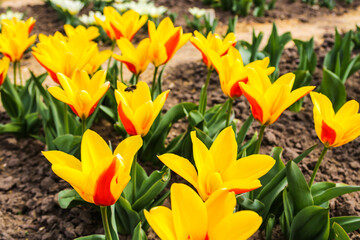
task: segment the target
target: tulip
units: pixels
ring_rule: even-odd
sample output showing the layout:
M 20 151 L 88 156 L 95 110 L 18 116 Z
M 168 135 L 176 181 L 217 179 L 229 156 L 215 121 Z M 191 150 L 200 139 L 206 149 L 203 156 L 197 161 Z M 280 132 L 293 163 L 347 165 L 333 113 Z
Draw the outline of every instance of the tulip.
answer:
M 256 232 L 262 223 L 262 219 L 256 212 L 247 210 L 241 211 L 234 213 L 234 209 L 236 205 L 236 199 L 234 193 L 230 193 L 225 190 L 218 190 L 204 203 L 200 197 L 189 187 L 184 184 L 178 184 L 174 183 L 171 187 L 171 210 L 163 206 L 152 208 L 150 211 L 144 210 L 144 214 L 149 224 L 161 239 L 166 240 L 188 239 L 205 240 L 233 239 L 240 240 L 247 239 Z
M 202 34 L 195 30 L 194 34 L 195 36 L 190 38 L 191 43 L 201 52 L 203 59 L 203 61 L 209 70 L 213 68 L 212 60 L 209 57 L 209 51 L 211 50 L 219 56 L 223 56 L 228 52 L 229 48 L 236 45 L 236 41 L 234 33 L 230 33 L 226 35 L 226 36 L 222 41 L 221 38 L 218 34 L 212 34 L 210 31 L 206 39 Z
M 122 191 L 130 180 L 130 171 L 133 159 L 135 154 L 142 145 L 142 140 L 140 136 L 135 136 L 127 138 L 119 144 L 113 153 L 103 139 L 98 134 L 91 130 L 87 130 L 83 136 L 81 144 L 81 161 L 77 159 L 73 156 L 60 151 L 50 151 L 42 152 L 52 165 L 52 169 L 54 173 L 72 185 L 72 186 L 84 200 L 99 206 L 109 206 L 115 203 L 120 196 Z
M 282 76 L 273 83 L 271 83 L 266 70 L 261 68 L 249 68 L 248 74 L 249 80 L 247 84 L 240 82 L 240 87 L 242 92 L 249 102 L 251 106 L 252 116 L 264 126 L 269 125 L 275 122 L 283 112 L 285 110 L 295 102 L 306 95 L 314 89 L 314 86 L 308 86 L 299 88 L 291 91 L 293 87 L 295 76 L 293 73 L 288 73 Z
M 147 16 L 140 16 L 136 11 L 130 10 L 121 15 L 112 7 L 104 7 L 105 22 L 96 16 L 94 16 L 97 24 L 101 26 L 112 41 L 116 39 L 125 38 L 131 41 L 138 30 L 145 24 L 147 20 Z
M 95 73 L 91 79 L 86 71 L 82 70 L 82 71 L 77 70 L 71 79 L 61 73 L 56 74 L 62 88 L 58 87 L 60 86 L 50 87 L 48 90 L 52 96 L 61 101 L 69 105 L 73 112 L 83 120 L 87 119 L 94 111 L 99 101 L 104 95 L 110 86 L 109 81 L 105 82 L 106 76 L 106 72 L 101 70 Z
M 273 67 L 268 67 L 270 59 L 267 57 L 262 60 L 255 61 L 248 64 L 249 65 L 244 66 L 240 52 L 234 47 L 230 46 L 228 53 L 222 57 L 219 54 L 212 50 L 210 50 L 208 54 L 210 61 L 218 73 L 222 90 L 226 96 L 232 99 L 242 96 L 242 92 L 239 85 L 239 81 L 240 82 L 248 83 L 248 68 L 251 67 L 256 68 L 260 68 L 265 70 L 267 75 L 269 75 L 276 69 Z
M 81 25 L 80 25 L 75 28 L 69 24 L 64 25 L 65 34 L 70 38 L 77 37 L 82 36 L 80 37 L 84 37 L 89 41 L 93 40 L 96 38 L 100 35 L 99 30 L 97 27 L 91 26 L 87 28 Z
M 18 19 L 14 18 L 11 20 L 5 19 L 1 21 L 2 27 L 2 31 L 0 34 L 0 51 L 3 55 L 8 57 L 11 62 L 19 62 L 21 59 L 25 51 L 34 43 L 36 39 L 36 35 L 29 36 L 30 33 L 36 21 L 32 18 L 29 18 L 26 22 Z
M 112 53 L 112 51 L 108 49 L 108 50 L 99 51 L 97 47 L 92 57 L 89 60 L 84 69 L 87 73 L 91 75 L 95 73 L 105 61 L 111 57 Z
M 118 113 L 121 121 L 125 128 L 126 132 L 130 135 L 140 135 L 143 137 L 147 134 L 154 121 L 162 108 L 168 96 L 169 90 L 162 93 L 152 102 L 150 92 L 148 85 L 144 82 L 140 82 L 135 86 L 127 87 L 124 83 L 118 82 L 117 90 L 115 90 L 115 95 L 118 106 Z
M 317 135 L 321 141 L 327 148 L 332 147 L 338 147 L 343 145 L 351 141 L 360 136 L 360 114 L 358 113 L 359 109 L 359 104 L 356 100 L 351 100 L 347 102 L 335 113 L 331 102 L 327 96 L 320 93 L 312 92 L 310 94 L 312 101 L 314 105 L 313 112 L 315 128 Z
M 89 62 L 95 55 L 98 51 L 97 44 L 89 40 L 91 37 L 82 34 L 72 35 L 69 39 L 57 31 L 54 36 L 46 36 L 40 33 L 39 38 L 40 42 L 34 47 L 32 48 L 34 57 L 48 72 L 53 80 L 57 83 L 59 83 L 56 73 L 61 73 L 70 78 L 71 78 L 75 70 L 81 70 L 85 68 Z
M 256 154 L 236 160 L 237 156 L 237 145 L 234 132 L 231 127 L 227 127 L 220 133 L 213 143 L 209 150 L 196 136 L 196 131 L 191 132 L 191 138 L 193 145 L 193 151 L 194 159 L 197 171 L 190 161 L 174 154 L 167 153 L 158 157 L 168 167 L 186 180 L 197 189 L 198 193 L 205 202 L 217 189 L 226 189 L 237 194 L 248 192 L 261 187 L 261 182 L 257 179 L 269 171 L 275 163 L 275 160 L 269 156 Z
M 10 61 L 9 58 L 5 57 L 3 57 L 0 61 L 0 86 L 4 83 L 5 79 L 6 79 L 7 73 L 9 66 Z
M 150 47 L 149 51 L 151 61 L 157 68 L 161 65 L 165 64 L 171 59 L 178 49 L 179 49 L 190 39 L 191 33 L 182 34 L 184 33 L 181 27 L 175 27 L 169 17 L 167 17 L 162 20 L 157 28 L 155 27 L 155 23 L 151 21 L 148 21 L 148 32 L 150 40 Z
M 120 40 L 117 40 L 118 47 L 120 48 L 122 55 L 113 54 L 113 58 L 125 64 L 129 71 L 131 71 L 134 75 L 138 75 L 145 71 L 147 67 L 150 62 L 149 55 L 149 50 L 150 40 L 147 38 L 141 41 L 138 45 L 136 49 L 135 48 L 130 41 L 125 38 L 121 38 Z

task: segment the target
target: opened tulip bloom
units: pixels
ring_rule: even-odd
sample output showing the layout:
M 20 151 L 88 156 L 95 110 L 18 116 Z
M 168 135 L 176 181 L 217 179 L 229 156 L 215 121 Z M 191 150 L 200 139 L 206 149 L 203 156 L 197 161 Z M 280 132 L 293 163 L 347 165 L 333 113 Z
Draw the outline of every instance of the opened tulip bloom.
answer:
M 36 40 L 36 35 L 29 36 L 32 29 L 36 21 L 32 18 L 30 18 L 26 21 L 19 20 L 15 17 L 11 20 L 5 19 L 1 21 L 2 28 L 0 35 L 0 52 L 5 56 L 9 58 L 11 62 L 18 62 L 21 60 L 24 53 Z
M 0 86 L 4 83 L 5 79 L 6 79 L 7 73 L 9 66 L 10 61 L 9 58 L 5 57 L 3 57 L 0 61 Z
M 249 68 L 248 72 L 249 80 L 247 84 L 240 82 L 240 87 L 242 92 L 249 102 L 251 106 L 252 116 L 264 126 L 274 123 L 285 110 L 295 102 L 305 96 L 315 88 L 314 86 L 307 86 L 292 90 L 295 78 L 294 73 L 288 73 L 282 76 L 273 83 L 272 84 L 267 74 L 266 70 L 258 67 L 256 68 Z
M 151 44 L 150 45 L 150 55 L 151 61 L 157 68 L 161 65 L 165 64 L 173 57 L 177 50 L 181 48 L 189 39 L 192 33 L 183 34 L 183 29 L 180 27 L 174 27 L 173 23 L 169 17 L 165 17 L 160 23 L 156 29 L 155 23 L 151 21 L 148 21 L 148 31 Z
M 143 137 L 147 134 L 154 121 L 160 112 L 168 96 L 169 90 L 162 93 L 152 102 L 151 97 L 150 91 L 148 85 L 144 82 L 140 82 L 135 86 L 128 87 L 124 84 L 118 81 L 118 88 L 115 92 L 115 95 L 118 106 L 118 113 L 121 121 L 125 128 L 126 132 L 130 135 L 140 135 Z
M 234 209 L 236 205 L 236 199 L 234 193 L 230 193 L 225 190 L 218 190 L 204 203 L 200 197 L 188 186 L 184 184 L 178 184 L 174 183 L 171 187 L 171 210 L 163 206 L 152 208 L 150 211 L 144 210 L 145 217 L 153 229 L 162 240 L 181 240 L 185 239 L 204 240 L 220 240 L 231 239 L 242 240 L 247 239 L 256 232 L 262 222 L 262 218 L 255 212 L 246 210 L 234 213 Z
M 347 102 L 335 113 L 331 102 L 327 96 L 320 93 L 312 92 L 310 94 L 313 104 L 314 104 L 313 113 L 315 128 L 317 135 L 319 138 L 327 148 L 332 147 L 337 147 L 345 144 L 351 141 L 360 136 L 360 114 L 358 113 L 359 109 L 359 104 L 356 100 L 351 100 Z
M 203 61 L 207 67 L 209 69 L 213 68 L 213 65 L 211 60 L 209 57 L 209 52 L 210 50 L 214 51 L 214 53 L 220 57 L 224 55 L 228 52 L 229 48 L 236 45 L 236 39 L 234 33 L 230 33 L 226 35 L 226 37 L 222 40 L 220 36 L 217 34 L 212 34 L 210 31 L 206 39 L 202 34 L 195 30 L 194 34 L 195 36 L 190 38 L 191 43 L 200 51 L 202 55 Z
M 112 51 L 108 49 L 107 50 L 99 51 L 98 48 L 95 48 L 95 51 L 93 55 L 83 69 L 89 74 L 91 75 L 95 73 L 100 67 L 103 63 L 111 57 L 112 53 Z
M 265 70 L 266 74 L 269 75 L 276 69 L 273 67 L 268 67 L 270 59 L 267 57 L 262 60 L 259 60 L 252 62 L 245 66 L 244 66 L 240 52 L 236 48 L 231 46 L 227 54 L 222 57 L 214 51 L 210 50 L 208 55 L 214 67 L 218 73 L 222 90 L 226 96 L 232 99 L 236 98 L 241 96 L 242 94 L 239 84 L 241 82 L 248 83 L 248 67 L 259 68 Z
M 50 87 L 48 90 L 55 98 L 69 105 L 73 112 L 83 120 L 88 118 L 95 110 L 97 105 L 100 100 L 104 95 L 110 86 L 110 82 L 105 82 L 106 78 L 106 72 L 101 70 L 95 73 L 91 79 L 86 71 L 82 70 L 82 71 L 77 70 L 71 79 L 60 73 L 56 74 L 62 88 L 58 87 Z
M 197 171 L 190 161 L 174 154 L 164 154 L 158 157 L 163 163 L 194 186 L 203 200 L 207 200 L 216 190 L 224 188 L 237 194 L 244 193 L 261 187 L 261 183 L 258 179 L 269 171 L 275 163 L 275 160 L 269 156 L 256 154 L 236 160 L 237 158 L 237 145 L 233 128 L 229 127 L 221 131 L 209 150 L 196 136 L 196 131 L 191 132 L 191 138 L 193 145 L 193 151 L 194 159 Z
M 133 159 L 135 154 L 142 145 L 142 140 L 140 136 L 135 136 L 127 138 L 119 144 L 113 154 L 107 144 L 98 134 L 91 130 L 87 130 L 83 136 L 81 144 L 81 161 L 69 154 L 59 151 L 51 151 L 43 152 L 44 156 L 51 162 L 54 173 L 72 185 L 72 186 L 85 201 L 101 206 L 109 206 L 114 204 L 120 196 L 130 179 L 130 171 Z
M 138 45 L 136 49 L 135 48 L 130 41 L 124 38 L 119 39 L 121 40 L 117 40 L 117 43 L 121 51 L 122 55 L 113 54 L 113 58 L 125 64 L 129 71 L 131 71 L 134 75 L 138 75 L 144 72 L 150 62 L 149 55 L 149 50 L 150 40 L 147 38 L 142 40 Z
M 66 24 L 65 23 L 64 28 L 65 32 L 68 38 L 73 38 L 73 37 L 77 38 L 77 37 L 81 36 L 85 37 L 88 41 L 91 41 L 98 37 L 100 35 L 99 30 L 97 27 L 91 26 L 87 28 L 81 25 L 78 25 L 75 29 L 72 25 Z

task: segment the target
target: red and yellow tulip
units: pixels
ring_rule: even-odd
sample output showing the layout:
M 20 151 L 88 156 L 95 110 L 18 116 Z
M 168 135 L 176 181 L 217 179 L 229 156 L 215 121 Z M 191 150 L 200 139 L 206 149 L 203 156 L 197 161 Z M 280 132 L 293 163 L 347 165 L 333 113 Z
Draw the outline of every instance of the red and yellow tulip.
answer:
M 142 140 L 140 136 L 135 136 L 127 138 L 119 144 L 113 154 L 107 144 L 98 134 L 91 130 L 87 130 L 83 136 L 81 144 L 81 161 L 69 154 L 59 151 L 52 151 L 42 152 L 47 159 L 51 162 L 54 173 L 72 185 L 72 186 L 85 201 L 101 206 L 109 206 L 114 204 L 120 196 L 130 179 L 130 171 L 133 159 L 135 154 L 142 145 Z
M 19 20 L 15 17 L 11 20 L 5 19 L 1 22 L 2 26 L 2 30 L 0 34 L 0 52 L 5 56 L 9 58 L 11 62 L 19 62 L 21 59 L 25 51 L 34 43 L 36 39 L 36 35 L 29 36 L 32 29 L 36 21 L 32 18 L 30 18 L 26 21 Z
M 295 102 L 309 93 L 316 87 L 312 86 L 307 86 L 292 90 L 295 78 L 294 73 L 288 73 L 282 76 L 273 83 L 272 84 L 266 72 L 267 71 L 261 68 L 249 68 L 248 72 L 249 80 L 247 84 L 240 82 L 240 87 L 242 92 L 249 102 L 250 104 L 253 117 L 263 125 L 269 125 L 275 122 L 284 111 Z
M 310 94 L 313 104 L 314 104 L 313 113 L 315 128 L 316 133 L 319 138 L 327 148 L 332 147 L 337 147 L 345 144 L 351 141 L 360 136 L 360 114 L 358 113 L 359 109 L 359 104 L 356 100 L 351 100 L 347 102 L 335 113 L 331 102 L 327 96 L 320 93 L 312 92 Z
M 174 183 L 171 187 L 171 210 L 163 206 L 152 208 L 150 211 L 144 210 L 145 216 L 150 225 L 160 238 L 164 240 L 196 239 L 197 240 L 213 240 L 228 239 L 245 240 L 255 233 L 262 223 L 262 218 L 255 212 L 246 210 L 234 213 L 234 209 L 236 205 L 236 201 L 235 194 L 222 189 L 216 192 L 204 203 L 200 197 L 187 185 Z
M 129 71 L 131 71 L 133 74 L 138 75 L 145 71 L 147 67 L 150 62 L 149 55 L 149 50 L 150 40 L 147 38 L 142 40 L 138 45 L 136 49 L 135 48 L 130 41 L 124 38 L 119 39 L 121 40 L 117 40 L 118 47 L 120 48 L 122 55 L 113 54 L 113 58 L 125 64 Z
M 248 192 L 261 187 L 261 183 L 258 179 L 269 171 L 275 163 L 275 160 L 269 156 L 256 154 L 236 160 L 237 156 L 237 145 L 233 128 L 229 127 L 221 131 L 209 150 L 196 136 L 196 131 L 191 132 L 191 137 L 193 145 L 193 151 L 194 159 L 197 171 L 190 161 L 174 154 L 167 153 L 159 156 L 159 159 L 167 166 L 194 186 L 203 200 L 207 200 L 214 192 L 220 189 L 226 189 L 237 194 Z
M 158 115 L 164 104 L 168 96 L 169 90 L 166 91 L 160 94 L 153 102 L 151 98 L 150 90 L 148 86 L 145 82 L 139 82 L 136 86 L 128 87 L 124 84 L 120 82 L 118 82 L 117 90 L 115 90 L 115 95 L 118 106 L 118 112 L 120 119 L 126 130 L 129 135 L 140 135 L 143 137 L 147 134 L 154 121 Z
M 81 25 L 78 25 L 75 29 L 72 25 L 66 24 L 64 27 L 65 32 L 68 38 L 73 38 L 73 37 L 77 38 L 81 36 L 82 37 L 83 37 L 88 40 L 86 41 L 91 41 L 98 37 L 100 35 L 99 30 L 97 27 L 91 26 L 87 28 Z
M 105 61 L 111 57 L 112 53 L 113 52 L 109 49 L 101 51 L 97 50 L 99 49 L 97 47 L 93 55 L 83 69 L 89 74 L 91 75 L 95 73 Z
M 5 57 L 3 57 L 0 61 L 0 87 L 3 84 L 6 78 L 8 69 L 9 67 L 10 62 L 9 58 Z
M 82 119 L 86 119 L 92 114 L 96 107 L 99 101 L 104 95 L 110 86 L 110 82 L 105 82 L 106 78 L 106 72 L 101 70 L 95 73 L 91 79 L 86 71 L 82 70 L 82 71 L 77 70 L 73 75 L 71 79 L 61 73 L 56 74 L 62 88 L 58 87 L 60 86 L 50 87 L 48 90 L 55 98 L 69 105 L 73 112 Z
M 165 64 L 173 57 L 177 50 L 181 48 L 189 39 L 191 37 L 191 33 L 183 34 L 183 29 L 180 27 L 174 27 L 173 23 L 169 17 L 165 17 L 160 23 L 156 29 L 155 23 L 151 21 L 148 21 L 148 30 L 150 41 L 150 48 L 149 52 L 151 61 L 156 67 Z
M 206 39 L 202 34 L 197 31 L 195 31 L 194 36 L 190 38 L 191 43 L 200 51 L 202 55 L 203 61 L 207 67 L 209 69 L 213 68 L 213 65 L 211 60 L 209 57 L 209 51 L 212 50 L 216 55 L 220 57 L 225 55 L 228 51 L 231 46 L 235 46 L 236 44 L 236 39 L 234 33 L 230 33 L 226 35 L 226 37 L 222 40 L 220 36 L 217 34 L 211 34 L 213 33 L 209 32 Z
M 234 47 L 230 46 L 227 54 L 221 57 L 218 53 L 212 50 L 208 51 L 208 54 L 210 61 L 218 73 L 222 90 L 226 96 L 233 99 L 241 96 L 242 92 L 239 85 L 239 81 L 240 82 L 248 83 L 248 68 L 251 67 L 256 68 L 260 68 L 265 70 L 267 75 L 269 75 L 276 69 L 273 67 L 268 67 L 269 63 L 269 58 L 267 57 L 262 60 L 258 60 L 250 63 L 248 65 L 244 66 L 240 52 Z

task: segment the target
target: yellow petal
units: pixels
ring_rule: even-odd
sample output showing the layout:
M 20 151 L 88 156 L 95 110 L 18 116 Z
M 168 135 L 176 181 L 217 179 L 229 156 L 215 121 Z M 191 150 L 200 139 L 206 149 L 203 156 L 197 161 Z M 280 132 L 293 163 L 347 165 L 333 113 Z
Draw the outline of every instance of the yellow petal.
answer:
M 60 87 L 56 86 L 48 88 L 49 93 L 55 98 L 67 104 L 72 104 L 72 102 L 66 94 Z
M 82 167 L 81 168 L 81 163 L 78 159 L 73 156 L 63 152 L 59 151 L 42 151 L 43 154 L 51 164 L 55 164 L 62 165 L 81 171 Z
M 175 233 L 175 230 L 171 210 L 165 207 L 161 206 L 157 207 L 153 207 L 150 211 L 144 210 L 144 214 L 149 224 L 159 237 L 163 240 L 177 240 Z
M 114 152 L 114 155 L 119 154 L 123 157 L 125 166 L 125 170 L 123 170 L 127 173 L 130 173 L 131 165 L 133 160 L 136 153 L 141 147 L 143 143 L 142 139 L 140 135 L 135 135 L 137 136 L 131 136 L 127 138 L 121 142 L 119 144 L 116 148 Z

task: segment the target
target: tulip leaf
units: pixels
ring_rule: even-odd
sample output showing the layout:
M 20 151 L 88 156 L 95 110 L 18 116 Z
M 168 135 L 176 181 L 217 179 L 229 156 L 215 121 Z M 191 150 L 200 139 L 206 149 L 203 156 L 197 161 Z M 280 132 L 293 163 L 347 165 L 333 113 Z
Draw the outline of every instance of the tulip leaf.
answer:
M 193 110 L 189 112 L 189 116 L 188 119 L 190 126 L 194 127 L 199 126 L 200 128 L 202 122 L 203 124 L 204 120 L 204 116 L 197 110 Z
M 120 234 L 124 234 L 126 235 L 131 234 L 134 229 L 141 220 L 141 219 L 138 213 L 132 209 L 131 204 L 126 199 L 121 196 L 120 197 L 115 204 L 116 216 L 115 215 L 117 226 L 118 231 Z
M 21 120 L 21 117 L 24 113 L 23 107 L 18 95 L 15 91 L 15 93 L 14 95 L 10 92 L 9 92 L 5 87 L 1 89 L 1 94 L 0 92 L 1 97 L 1 101 L 7 113 L 10 117 L 12 119 L 17 119 Z M 9 82 L 7 81 L 6 80 L 3 85 L 5 85 L 5 82 Z
M 140 221 L 134 230 L 133 233 L 131 240 L 147 240 L 147 238 L 146 234 L 142 228 L 141 226 L 141 222 Z
M 203 131 L 198 128 L 195 127 L 194 130 L 196 131 L 196 135 L 198 139 L 199 139 L 205 144 L 208 149 L 210 148 L 213 142 L 213 140 Z
M 356 230 L 360 229 L 360 216 L 344 216 L 340 217 L 334 217 L 330 219 L 330 223 L 331 225 L 335 222 L 339 224 L 347 233 L 352 232 Z
M 309 206 L 302 209 L 294 218 L 291 224 L 290 235 L 289 240 L 327 240 L 329 236 L 330 231 L 330 227 L 329 210 L 318 206 Z
M 73 239 L 76 240 L 106 240 L 105 235 L 95 234 L 93 235 L 85 236 Z
M 58 195 L 58 202 L 60 207 L 64 209 L 72 208 L 73 207 L 81 203 L 86 203 L 77 192 L 73 189 L 67 189 L 60 191 Z
M 115 217 L 116 212 L 115 210 L 115 206 L 114 204 L 110 206 L 106 206 L 103 208 L 106 208 L 108 221 L 110 233 L 111 235 L 111 239 L 114 240 L 119 240 L 117 228 Z
M 247 133 L 254 120 L 254 119 L 251 113 L 250 115 L 247 119 L 243 124 L 236 136 L 236 141 L 238 145 L 238 149 L 239 151 L 240 147 L 245 139 Z
M 319 182 L 321 183 L 314 184 L 314 185 L 311 190 L 315 205 L 319 205 L 334 198 L 342 195 L 345 194 L 353 192 L 360 191 L 360 186 L 353 186 L 345 184 L 340 183 L 334 184 L 336 183 L 324 182 Z
M 332 237 L 329 239 L 340 240 L 350 240 L 350 239 L 346 232 L 338 223 L 334 222 L 332 225 L 331 234 L 332 232 Z
M 79 151 L 80 151 L 80 146 L 82 137 L 80 136 L 76 136 L 69 134 L 65 134 L 57 137 L 53 140 L 53 142 L 59 150 L 65 152 L 69 154 L 73 154 Z
M 21 133 L 23 129 L 23 124 L 19 122 L 13 122 L 5 124 L 0 124 L 0 134 L 7 133 L 13 133 L 13 134 L 17 133 Z
M 294 73 L 296 77 L 295 76 L 295 80 L 292 91 L 293 90 L 294 90 L 304 86 L 308 86 L 310 83 L 312 79 L 312 76 L 308 70 L 296 70 Z M 293 103 L 288 109 L 294 112 L 298 112 L 301 111 L 304 100 L 304 97 Z
M 286 166 L 286 172 L 288 183 L 289 196 L 291 201 L 292 201 L 294 209 L 294 215 L 295 215 L 305 207 L 313 205 L 313 201 L 311 193 L 308 185 L 306 181 L 304 176 L 299 168 L 293 161 L 289 161 Z
M 243 196 L 244 195 L 239 195 L 235 198 L 237 199 L 237 203 L 243 208 L 241 209 L 251 210 L 256 212 L 260 212 L 265 206 L 263 203 L 256 199 L 254 200 L 252 200 Z
M 201 113 L 205 113 L 206 109 L 207 101 L 207 87 L 206 89 L 204 84 L 201 89 L 200 95 L 199 106 L 198 111 Z
M 286 187 L 283 191 L 283 200 L 284 212 L 283 221 L 284 219 L 283 225 L 286 230 L 285 232 L 288 239 L 289 237 L 290 232 L 289 232 L 291 224 L 293 220 L 294 215 L 293 213 L 294 211 L 292 203 L 289 198 L 287 189 Z
M 271 240 L 272 235 L 272 231 L 275 225 L 276 221 L 275 215 L 273 214 L 269 214 L 266 225 L 265 236 L 266 236 L 266 240 Z

